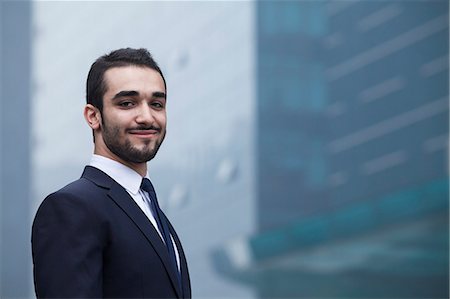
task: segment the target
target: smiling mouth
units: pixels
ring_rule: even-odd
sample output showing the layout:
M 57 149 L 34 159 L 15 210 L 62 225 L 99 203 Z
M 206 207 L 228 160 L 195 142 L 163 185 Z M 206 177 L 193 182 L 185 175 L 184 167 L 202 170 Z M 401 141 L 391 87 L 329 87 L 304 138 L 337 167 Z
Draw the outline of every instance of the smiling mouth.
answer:
M 132 129 L 128 131 L 130 134 L 135 135 L 141 137 L 151 137 L 156 135 L 160 133 L 160 129 L 154 128 L 150 128 L 152 129 Z

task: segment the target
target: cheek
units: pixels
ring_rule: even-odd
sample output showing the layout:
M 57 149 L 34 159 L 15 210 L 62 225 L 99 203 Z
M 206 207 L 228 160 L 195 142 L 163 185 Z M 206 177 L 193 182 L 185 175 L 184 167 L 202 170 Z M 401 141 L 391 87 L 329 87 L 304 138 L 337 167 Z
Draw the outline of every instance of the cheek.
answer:
M 104 119 L 104 123 L 102 125 L 102 129 L 104 133 L 104 134 L 108 134 L 109 136 L 114 137 L 122 134 L 124 128 L 123 125 L 122 125 L 110 120 L 111 119 Z
M 112 128 L 112 127 L 117 128 L 124 129 L 130 126 L 130 123 L 132 123 L 133 115 L 130 114 L 132 113 L 111 113 L 106 117 L 108 118 L 104 118 L 104 124 L 109 127 Z
M 165 128 L 166 126 L 166 116 L 165 114 L 163 115 L 158 116 L 157 121 L 160 126 Z

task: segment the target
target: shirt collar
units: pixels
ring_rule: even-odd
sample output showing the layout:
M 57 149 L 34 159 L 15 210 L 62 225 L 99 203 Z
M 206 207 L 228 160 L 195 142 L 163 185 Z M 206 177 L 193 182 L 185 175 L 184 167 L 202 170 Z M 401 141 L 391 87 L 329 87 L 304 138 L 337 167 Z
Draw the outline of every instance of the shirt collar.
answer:
M 89 165 L 97 168 L 104 172 L 118 183 L 128 191 L 136 195 L 139 191 L 142 180 L 143 179 L 141 175 L 132 169 L 114 160 L 98 155 L 94 154 L 91 159 Z M 148 174 L 144 177 L 148 178 Z

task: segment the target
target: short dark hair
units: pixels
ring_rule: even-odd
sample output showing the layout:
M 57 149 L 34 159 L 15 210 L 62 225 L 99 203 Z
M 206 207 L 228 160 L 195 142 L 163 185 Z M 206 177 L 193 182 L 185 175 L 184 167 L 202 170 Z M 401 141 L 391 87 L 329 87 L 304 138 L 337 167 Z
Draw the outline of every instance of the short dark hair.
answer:
M 122 48 L 111 52 L 98 58 L 91 66 L 87 79 L 86 88 L 86 100 L 87 104 L 91 104 L 96 107 L 102 112 L 103 106 L 103 97 L 107 89 L 106 83 L 104 79 L 104 74 L 108 69 L 116 67 L 133 66 L 139 66 L 151 68 L 160 74 L 164 82 L 164 88 L 166 89 L 166 82 L 161 70 L 147 49 L 142 48 L 138 49 L 126 48 Z

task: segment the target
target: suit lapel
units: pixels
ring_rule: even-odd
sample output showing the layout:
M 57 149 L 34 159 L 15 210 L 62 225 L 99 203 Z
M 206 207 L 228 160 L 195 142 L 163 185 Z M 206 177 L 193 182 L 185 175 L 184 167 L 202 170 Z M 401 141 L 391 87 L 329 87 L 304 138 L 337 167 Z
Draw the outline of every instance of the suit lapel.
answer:
M 164 265 L 178 296 L 181 297 L 181 291 L 178 286 L 176 274 L 173 271 L 170 262 L 167 248 L 161 239 L 158 233 L 144 213 L 134 201 L 125 189 L 111 178 L 101 171 L 93 167 L 87 166 L 82 176 L 90 180 L 100 186 L 109 190 L 107 193 L 110 198 L 117 204 L 144 235 L 159 256 Z
M 168 220 L 170 232 L 172 235 L 176 244 L 178 250 L 180 261 L 180 265 L 182 281 L 183 295 L 184 298 L 191 298 L 190 278 L 189 275 L 187 263 L 183 248 L 177 234 L 176 233 L 173 227 L 170 222 Z

